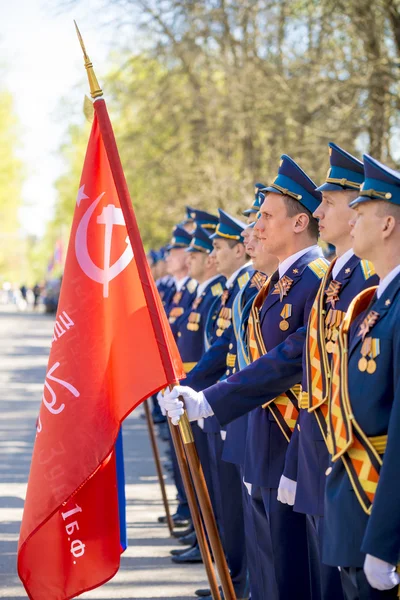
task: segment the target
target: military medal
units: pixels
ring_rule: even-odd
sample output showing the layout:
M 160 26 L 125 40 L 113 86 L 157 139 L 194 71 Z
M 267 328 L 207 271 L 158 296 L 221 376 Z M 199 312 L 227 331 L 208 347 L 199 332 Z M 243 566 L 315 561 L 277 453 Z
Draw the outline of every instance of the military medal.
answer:
M 203 296 L 200 296 L 195 299 L 192 304 L 192 308 L 196 311 L 202 301 L 203 300 Z
M 376 370 L 376 363 L 375 359 L 380 353 L 380 340 L 377 338 L 372 338 L 371 341 L 371 348 L 369 353 L 370 357 L 370 358 L 367 365 L 367 373 L 369 374 L 373 374 Z
M 368 363 L 366 357 L 363 357 L 359 359 L 358 364 L 359 371 L 364 372 L 366 371 Z
M 285 275 L 275 284 L 272 294 L 279 294 L 280 296 L 280 302 L 282 302 L 283 298 L 287 295 L 293 283 L 292 279 Z
M 334 345 L 337 339 L 338 335 L 338 330 L 340 326 L 344 316 L 345 312 L 335 309 L 330 309 L 325 320 L 325 339 L 327 340 L 326 345 L 326 349 L 328 353 L 332 353 L 334 349 Z
M 361 349 L 362 356 L 359 360 L 358 367 L 361 372 L 365 372 L 365 371 L 369 374 L 373 374 L 376 370 L 377 365 L 375 359 L 380 353 L 380 340 L 377 338 L 366 337 L 363 342 Z
M 291 317 L 292 313 L 292 305 L 290 304 L 285 304 L 280 314 L 283 320 L 279 323 L 279 328 L 283 331 L 287 331 L 289 327 L 289 322 L 286 320 Z
M 339 292 L 342 285 L 341 283 L 335 280 L 332 280 L 329 285 L 325 293 L 327 297 L 327 298 L 326 302 L 331 304 L 331 307 L 334 308 L 336 303 L 339 299 Z
M 220 299 L 221 303 L 221 306 L 224 307 L 228 299 L 229 295 L 229 290 L 227 289 L 225 289 L 222 294 Z
M 226 329 L 230 326 L 232 317 L 232 311 L 230 308 L 222 307 L 218 315 L 217 321 L 216 323 L 218 328 L 216 332 L 216 336 L 220 337 Z
M 174 295 L 172 300 L 173 304 L 179 304 L 179 303 L 181 300 L 182 296 L 182 292 L 176 292 Z
M 190 331 L 198 331 L 199 329 L 199 325 L 201 318 L 201 314 L 196 312 L 191 312 L 188 318 L 187 329 Z

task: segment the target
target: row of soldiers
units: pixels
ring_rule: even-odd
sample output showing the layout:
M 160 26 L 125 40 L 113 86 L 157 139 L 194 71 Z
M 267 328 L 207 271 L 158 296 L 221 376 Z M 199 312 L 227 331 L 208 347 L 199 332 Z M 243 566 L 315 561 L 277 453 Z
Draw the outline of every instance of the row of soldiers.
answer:
M 186 384 L 158 397 L 161 408 L 176 425 L 183 413 L 183 399 L 193 430 L 237 598 L 260 600 L 357 600 L 397 597 L 400 542 L 400 487 L 397 481 L 400 457 L 400 328 L 395 326 L 400 309 L 400 174 L 365 154 L 363 163 L 333 143 L 329 143 L 330 167 L 325 181 L 319 188 L 287 154 L 282 156 L 277 176 L 271 185 L 257 184 L 254 204 L 246 210 L 247 224 L 220 210 L 218 219 L 196 210 L 190 214 L 197 227 L 192 234 L 177 227 L 167 254 L 167 266 L 176 283 L 161 292 L 187 375 Z M 329 263 L 318 244 L 318 239 L 335 247 L 336 257 Z M 207 595 L 207 590 L 198 590 L 197 595 Z M 190 280 L 186 274 L 188 258 Z

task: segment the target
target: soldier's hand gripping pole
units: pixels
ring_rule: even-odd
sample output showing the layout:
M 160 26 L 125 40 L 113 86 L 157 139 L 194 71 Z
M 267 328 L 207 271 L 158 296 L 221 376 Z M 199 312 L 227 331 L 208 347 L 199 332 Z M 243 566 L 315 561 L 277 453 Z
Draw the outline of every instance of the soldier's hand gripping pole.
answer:
M 149 434 L 151 444 L 158 478 L 165 511 L 167 524 L 171 535 L 174 526 L 170 511 L 169 506 L 161 464 L 159 451 L 154 431 L 154 427 L 149 406 L 149 401 L 145 399 L 144 406 L 145 413 Z

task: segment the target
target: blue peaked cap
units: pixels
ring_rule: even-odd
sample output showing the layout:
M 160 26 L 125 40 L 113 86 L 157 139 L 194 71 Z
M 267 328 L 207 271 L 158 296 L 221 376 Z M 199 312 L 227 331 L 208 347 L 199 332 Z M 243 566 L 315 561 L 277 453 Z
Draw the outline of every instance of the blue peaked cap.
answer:
M 291 157 L 284 154 L 281 158 L 278 174 L 273 183 L 262 190 L 265 193 L 279 193 L 283 195 L 287 195 L 297 200 L 307 209 L 312 213 L 316 210 L 320 203 L 322 198 L 321 193 L 316 190 L 316 185 Z
M 167 252 L 167 248 L 165 245 L 158 250 L 159 256 L 159 260 L 165 260 Z
M 335 144 L 331 142 L 328 144 L 329 148 L 330 167 L 328 171 L 325 183 L 316 189 L 322 192 L 327 191 L 359 190 L 361 185 L 364 180 L 364 166 L 362 162 Z
M 348 205 L 352 208 L 358 204 L 370 201 L 382 200 L 392 203 L 396 205 L 400 205 L 400 172 L 394 170 L 368 155 L 363 156 L 365 171 L 365 179 L 361 187 L 359 196 Z
M 254 214 L 259 212 L 261 204 L 262 204 L 265 198 L 265 193 L 260 190 L 264 190 L 266 186 L 261 183 L 256 183 L 254 190 L 255 197 L 253 203 L 251 207 L 243 211 L 242 214 L 247 217 L 251 214 Z
M 185 251 L 190 252 L 202 252 L 208 254 L 212 252 L 213 248 L 211 236 L 212 234 L 208 232 L 201 225 L 197 225 L 196 229 L 192 235 L 192 239 L 189 248 Z
M 189 233 L 182 227 L 178 225 L 175 227 L 171 241 L 171 243 L 167 246 L 167 250 L 170 250 L 174 248 L 188 248 L 192 239 L 192 235 Z
M 185 209 L 185 217 L 179 224 L 179 226 L 182 226 L 186 224 L 191 223 L 193 222 L 193 218 L 191 215 L 194 209 L 193 210 L 190 206 L 186 206 Z
M 151 260 L 153 265 L 155 264 L 160 260 L 160 256 L 159 252 L 153 249 L 152 249 L 148 252 L 148 256 Z
M 243 231 L 247 226 L 246 223 L 243 222 L 230 215 L 223 210 L 218 208 L 219 212 L 219 225 L 218 223 L 215 233 L 210 237 L 213 239 L 217 238 L 237 240 L 235 241 L 239 242 L 243 242 L 243 239 L 241 235 Z
M 196 225 L 200 225 L 205 229 L 213 231 L 215 230 L 217 226 L 219 221 L 218 216 L 214 215 L 203 210 L 192 208 L 188 206 L 185 208 L 190 219 L 194 221 Z

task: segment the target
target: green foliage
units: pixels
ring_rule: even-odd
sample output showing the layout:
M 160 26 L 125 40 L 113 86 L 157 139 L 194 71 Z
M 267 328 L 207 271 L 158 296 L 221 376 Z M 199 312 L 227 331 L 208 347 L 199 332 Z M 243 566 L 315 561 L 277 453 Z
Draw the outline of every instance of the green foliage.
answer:
M 18 211 L 21 205 L 21 191 L 23 179 L 23 171 L 21 162 L 17 157 L 16 153 L 18 146 L 18 125 L 14 111 L 12 97 L 6 90 L 0 90 L 0 283 L 7 280 L 13 279 L 23 273 L 25 264 L 24 257 L 24 243 L 19 233 Z
M 185 203 L 215 211 L 219 206 L 237 215 L 251 203 L 254 181 L 269 182 L 274 179 L 282 152 L 291 155 L 319 185 L 324 179 L 328 166 L 328 141 L 332 140 L 358 156 L 365 150 L 395 167 L 393 140 L 399 127 L 398 70 L 400 55 L 400 9 L 397 0 L 295 0 L 229 0 L 162 0 L 113 0 L 115 12 L 125 24 L 130 19 L 135 46 L 129 44 L 112 60 L 121 66 L 109 74 L 104 83 L 109 109 L 143 239 L 147 246 L 156 246 L 166 242 L 175 223 L 182 219 Z M 86 129 L 72 129 L 62 151 L 68 165 L 65 177 L 58 181 L 59 199 L 55 223 L 69 223 L 79 178 L 87 135 Z M 142 50 L 138 49 L 138 29 L 142 37 Z M 118 16 L 110 27 L 119 25 Z

